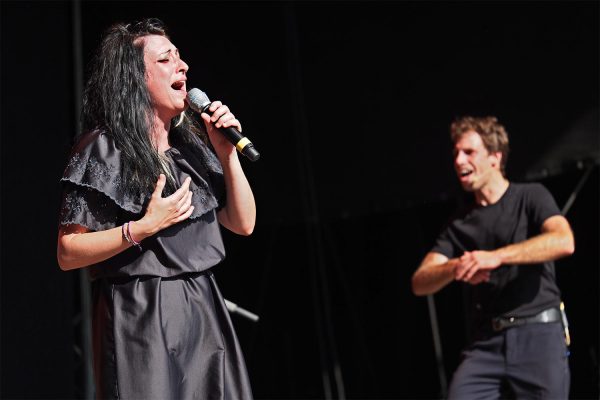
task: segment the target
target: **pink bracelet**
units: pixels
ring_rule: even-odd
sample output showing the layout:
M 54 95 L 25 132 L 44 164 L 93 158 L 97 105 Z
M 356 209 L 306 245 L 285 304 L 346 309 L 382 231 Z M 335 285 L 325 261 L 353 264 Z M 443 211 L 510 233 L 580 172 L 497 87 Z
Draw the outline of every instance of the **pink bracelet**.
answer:
M 133 222 L 134 221 L 130 221 L 127 226 L 127 233 L 129 237 L 134 245 L 140 245 L 140 243 L 135 240 L 131 234 L 130 230 L 130 226 Z
M 123 224 L 122 229 L 123 234 L 126 240 L 131 244 L 137 247 L 141 252 L 142 250 L 140 243 L 135 240 L 131 234 L 130 230 L 130 226 L 133 221 L 131 221 Z

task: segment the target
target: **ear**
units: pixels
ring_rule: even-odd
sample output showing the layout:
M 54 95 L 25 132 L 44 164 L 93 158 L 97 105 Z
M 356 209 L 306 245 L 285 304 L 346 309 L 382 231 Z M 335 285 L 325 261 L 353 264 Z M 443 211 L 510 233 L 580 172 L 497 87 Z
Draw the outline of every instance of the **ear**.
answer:
M 489 154 L 492 160 L 492 167 L 500 169 L 501 164 L 502 160 L 502 152 L 494 152 Z

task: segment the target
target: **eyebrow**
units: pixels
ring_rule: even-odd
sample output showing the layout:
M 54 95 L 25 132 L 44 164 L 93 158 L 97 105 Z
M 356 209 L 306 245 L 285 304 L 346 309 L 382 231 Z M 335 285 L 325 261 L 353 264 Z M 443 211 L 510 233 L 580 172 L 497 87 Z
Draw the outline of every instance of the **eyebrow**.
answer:
M 159 53 L 160 58 L 161 57 L 165 55 L 167 55 L 172 52 L 172 49 L 168 49 L 170 50 L 167 50 L 161 53 Z M 179 54 L 179 51 L 176 47 L 175 49 L 175 53 L 178 54 Z

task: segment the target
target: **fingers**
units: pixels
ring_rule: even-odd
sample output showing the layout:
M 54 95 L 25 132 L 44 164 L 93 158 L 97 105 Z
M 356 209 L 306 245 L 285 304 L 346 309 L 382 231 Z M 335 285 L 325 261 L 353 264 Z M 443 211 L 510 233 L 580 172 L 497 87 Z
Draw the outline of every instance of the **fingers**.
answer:
M 177 223 L 182 221 L 190 217 L 193 212 L 194 208 L 194 206 L 190 206 L 185 213 L 182 214 L 174 220 L 174 223 Z
M 216 121 L 215 125 L 217 128 L 234 126 L 237 127 L 241 124 L 239 122 L 232 113 L 227 113 L 222 116 L 218 121 Z
M 143 218 L 145 225 L 152 234 L 184 220 L 190 217 L 195 209 L 192 205 L 193 194 L 190 189 L 191 178 L 187 177 L 182 185 L 174 193 L 167 197 L 162 198 L 162 193 L 166 183 L 166 176 L 161 173 Z
M 210 124 L 210 115 L 204 112 L 200 115 L 206 125 Z
M 176 206 L 177 213 L 180 214 L 185 212 L 190 207 L 193 193 L 189 190 L 179 201 Z
M 212 113 L 208 120 L 203 117 L 206 122 L 210 122 L 214 124 L 216 128 L 227 127 L 235 127 L 241 131 L 241 123 L 237 120 L 235 116 L 230 110 L 228 106 L 224 105 L 219 101 L 213 101 L 209 109 Z
M 191 182 L 191 178 L 187 177 L 181 187 L 174 192 L 174 193 L 167 197 L 172 203 L 173 205 L 177 205 L 188 193 L 189 191 L 189 187 Z
M 459 280 L 471 283 L 475 282 L 480 283 L 484 281 L 488 281 L 490 277 L 490 271 L 500 266 L 502 261 L 492 252 L 484 251 L 473 251 L 471 252 L 466 252 L 459 258 L 459 262 L 455 269 L 455 280 Z
M 485 271 L 478 271 L 471 279 L 466 282 L 472 285 L 476 285 L 485 282 L 489 281 L 489 273 Z
M 185 197 L 185 201 L 179 209 L 178 212 L 178 216 L 175 218 L 174 223 L 180 222 L 181 221 L 190 217 L 192 213 L 194 208 L 195 207 L 191 205 L 192 196 L 192 192 L 190 191 L 188 195 Z
M 455 272 L 455 279 L 458 280 L 463 280 L 463 279 L 465 275 L 468 271 L 470 265 L 470 261 L 467 256 L 467 252 L 466 254 L 459 258 L 460 263 L 457 266 Z
M 209 108 L 209 112 L 210 111 L 214 113 L 222 104 L 222 102 L 218 100 L 212 102 Z
M 476 285 L 485 282 L 489 282 L 491 273 L 489 271 L 485 271 L 479 270 L 471 279 L 466 282 L 473 285 Z
M 211 118 L 211 122 L 215 123 L 215 126 L 221 118 L 228 114 L 231 114 L 228 107 L 226 105 L 222 105 L 217 108 L 215 108 L 212 114 Z
M 478 265 L 476 261 L 471 252 L 465 252 L 459 259 L 460 262 L 456 269 L 455 276 L 455 280 L 469 281 L 472 277 L 478 270 Z
M 479 265 L 474 262 L 470 265 L 463 278 L 463 280 L 468 281 L 479 271 Z
M 190 216 L 191 214 L 190 209 L 191 207 L 193 212 L 193 206 L 191 206 L 191 202 L 193 193 L 189 188 L 191 182 L 191 178 L 187 177 L 181 187 L 169 197 L 170 202 L 171 200 L 172 205 L 173 215 L 172 213 L 173 223 L 178 222 Z M 181 217 L 187 214 L 187 217 L 181 218 Z
M 166 182 L 166 178 L 164 174 L 160 174 L 154 191 L 152 194 L 152 197 L 158 197 L 158 198 L 162 197 L 162 192 L 164 188 Z

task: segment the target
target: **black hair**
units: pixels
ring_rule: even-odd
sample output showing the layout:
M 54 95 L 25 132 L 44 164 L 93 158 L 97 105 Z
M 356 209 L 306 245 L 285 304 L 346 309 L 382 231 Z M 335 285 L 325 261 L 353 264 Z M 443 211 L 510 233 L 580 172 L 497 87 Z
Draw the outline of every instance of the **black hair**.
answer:
M 89 78 L 84 89 L 82 113 L 82 131 L 102 130 L 113 138 L 122 155 L 122 179 L 128 189 L 137 193 L 151 193 L 160 173 L 170 174 L 151 140 L 153 108 L 146 82 L 143 41 L 138 39 L 148 35 L 160 35 L 168 38 L 166 27 L 158 18 L 148 18 L 132 23 L 118 23 L 112 26 L 106 31 L 90 65 Z M 179 141 L 190 142 L 194 133 L 204 137 L 203 128 L 187 113 L 171 122 L 171 134 L 179 136 Z M 167 179 L 167 193 L 174 189 L 172 179 Z

